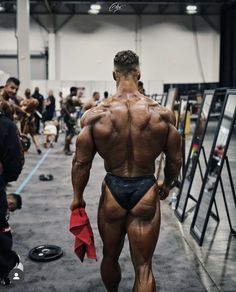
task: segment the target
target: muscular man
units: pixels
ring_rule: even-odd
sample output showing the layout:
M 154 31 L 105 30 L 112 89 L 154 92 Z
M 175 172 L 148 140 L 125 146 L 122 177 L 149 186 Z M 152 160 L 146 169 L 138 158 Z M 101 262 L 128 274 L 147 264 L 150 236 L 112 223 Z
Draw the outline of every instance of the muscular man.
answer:
M 100 93 L 98 92 L 94 92 L 92 97 L 88 102 L 84 104 L 83 108 L 83 112 L 84 112 L 89 109 L 95 107 L 99 104 L 100 98 Z
M 67 155 L 72 155 L 72 150 L 71 152 L 70 145 L 72 140 L 75 134 L 76 122 L 77 124 L 76 108 L 77 106 L 81 106 L 81 104 L 80 100 L 76 98 L 78 89 L 76 88 L 78 87 L 71 87 L 70 89 L 70 93 L 62 104 L 62 113 L 66 127 L 65 144 L 64 149 L 64 153 Z
M 11 116 L 7 113 L 4 114 L 13 121 L 15 117 L 15 114 L 26 115 L 26 114 L 19 106 L 21 100 L 20 99 L 17 95 L 17 93 L 19 89 L 20 83 L 19 79 L 18 79 L 14 77 L 10 77 L 7 81 L 0 94 L 0 101 L 6 101 L 12 109 L 11 111 L 12 115 Z
M 27 116 L 23 116 L 21 120 L 21 133 L 26 135 L 30 134 L 34 144 L 35 144 L 36 150 L 38 154 L 41 154 L 40 146 L 36 137 L 36 133 L 35 114 L 36 109 L 38 105 L 38 100 L 32 97 L 30 89 L 26 89 L 25 91 L 25 95 L 26 99 L 25 99 L 20 103 L 21 109 L 27 113 Z
M 36 109 L 37 111 L 35 112 L 35 116 L 36 132 L 38 134 L 40 134 L 40 120 L 42 119 L 42 115 L 44 106 L 44 97 L 41 93 L 40 95 L 39 87 L 35 87 L 35 90 L 32 96 L 34 98 L 38 101 L 38 105 Z M 40 116 L 41 114 L 41 118 Z
M 83 193 L 89 178 L 90 169 L 94 157 L 97 151 L 103 159 L 107 174 L 104 179 L 98 211 L 98 225 L 103 244 L 103 259 L 101 265 L 101 273 L 102 279 L 108 292 L 117 292 L 119 283 L 121 279 L 121 272 L 118 260 L 124 243 L 125 235 L 128 234 L 132 261 L 135 272 L 135 280 L 133 291 L 141 291 L 150 292 L 156 291 L 155 280 L 152 271 L 152 258 L 158 238 L 160 226 L 160 199 L 163 200 L 168 196 L 171 184 L 178 175 L 181 167 L 181 138 L 174 125 L 175 120 L 172 113 L 159 105 L 154 101 L 142 95 L 138 90 L 138 81 L 140 77 L 139 60 L 138 56 L 131 51 L 121 51 L 114 57 L 114 69 L 113 76 L 117 86 L 117 93 L 106 101 L 86 112 L 82 119 L 82 130 L 76 141 L 76 152 L 73 160 L 72 173 L 72 181 L 74 193 L 74 197 L 70 207 L 71 211 L 86 204 L 83 198 Z M 158 185 L 154 176 L 155 170 L 155 161 L 162 151 L 166 154 L 166 163 L 164 171 L 165 177 L 164 182 Z
M 6 82 L 6 83 L 2 90 L 1 97 L 3 99 L 8 101 L 9 99 L 13 99 L 15 101 L 16 96 L 19 88 L 20 82 L 17 78 L 13 77 L 10 77 Z M 19 102 L 20 101 L 16 100 L 16 103 L 19 104 Z

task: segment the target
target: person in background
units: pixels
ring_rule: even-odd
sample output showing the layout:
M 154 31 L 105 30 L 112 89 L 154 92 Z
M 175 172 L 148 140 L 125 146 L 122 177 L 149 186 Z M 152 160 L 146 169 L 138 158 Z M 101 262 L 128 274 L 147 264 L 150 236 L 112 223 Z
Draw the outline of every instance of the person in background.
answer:
M 57 120 L 53 120 L 51 121 L 47 121 L 45 122 L 45 126 L 43 131 L 44 139 L 44 148 L 49 148 L 47 147 L 53 148 L 54 146 L 54 142 L 57 142 L 58 131 L 59 123 Z
M 92 98 L 88 101 L 90 102 L 85 103 L 83 107 L 83 112 L 84 112 L 89 109 L 97 106 L 100 102 L 100 93 L 98 92 L 94 92 Z
M 70 93 L 66 98 L 62 105 L 62 113 L 66 127 L 65 143 L 64 148 L 64 153 L 67 155 L 72 155 L 72 150 L 71 152 L 70 145 L 72 140 L 75 134 L 75 130 L 77 121 L 77 117 L 76 108 L 78 105 L 76 95 L 77 97 L 77 87 L 71 87 L 70 89 Z
M 6 284 L 7 282 L 9 272 L 14 268 L 19 261 L 19 257 L 12 249 L 12 236 L 10 227 L 7 220 L 8 214 L 8 205 L 7 200 L 6 193 L 5 189 L 7 184 L 12 181 L 16 181 L 22 170 L 24 163 L 24 155 L 22 147 L 19 136 L 19 132 L 16 126 L 6 115 L 3 106 L 5 101 L 0 101 L 0 281 Z
M 53 92 L 51 89 L 48 93 L 48 96 L 45 102 L 45 110 L 43 114 L 43 122 L 50 121 L 52 120 L 55 114 L 55 98 L 53 94 Z
M 23 98 L 18 97 L 17 94 L 17 93 L 19 89 L 20 83 L 19 79 L 18 79 L 14 77 L 10 77 L 6 82 L 5 86 L 2 89 L 0 95 L 0 100 L 5 101 L 9 104 L 10 107 L 14 108 L 14 110 L 11 110 L 12 114 L 11 116 L 8 116 L 13 122 L 17 117 L 18 116 L 26 115 L 26 111 L 25 113 L 20 107 L 20 103 Z M 6 115 L 8 114 L 6 113 L 5 113 Z
M 60 109 L 62 107 L 63 99 L 64 101 L 63 93 L 61 90 L 59 93 L 59 99 Z
M 42 118 L 42 114 L 44 109 L 44 96 L 41 94 L 40 93 L 39 87 L 35 87 L 34 93 L 33 93 L 32 97 L 36 99 L 38 101 L 38 105 L 35 112 L 35 118 L 36 130 L 36 134 L 40 135 L 40 122 Z
M 18 79 L 14 77 L 9 77 L 11 78 L 8 78 L 5 85 L 2 89 L 1 91 L 0 98 L 1 99 L 8 101 L 12 101 L 17 105 L 19 105 L 19 102 L 16 97 L 19 89 L 20 83 L 19 79 Z
M 38 103 L 37 99 L 36 99 L 31 96 L 31 92 L 30 89 L 26 89 L 25 92 L 25 97 L 26 97 L 20 104 L 21 108 L 27 113 L 27 116 L 23 116 L 21 120 L 21 133 L 25 135 L 31 134 L 30 135 L 36 148 L 37 153 L 41 155 L 41 151 L 36 135 L 35 115 L 35 112 L 38 105 Z
M 144 82 L 140 81 L 138 83 L 138 90 L 141 94 L 146 95 L 143 83 Z
M 15 193 L 11 193 L 7 194 L 7 199 L 8 209 L 10 212 L 14 212 L 15 210 L 23 208 L 22 207 L 22 199 L 20 195 Z
M 109 95 L 108 91 L 105 91 L 104 94 L 104 99 L 107 99 Z

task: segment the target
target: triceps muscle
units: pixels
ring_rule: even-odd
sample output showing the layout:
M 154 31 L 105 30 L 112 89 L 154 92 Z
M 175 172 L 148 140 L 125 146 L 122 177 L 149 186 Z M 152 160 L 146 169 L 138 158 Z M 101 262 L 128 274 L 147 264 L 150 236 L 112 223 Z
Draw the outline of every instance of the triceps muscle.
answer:
M 167 139 L 164 152 L 166 156 L 166 162 L 164 170 L 165 177 L 165 181 L 167 185 L 170 185 L 173 181 L 179 174 L 181 167 L 182 162 L 181 143 L 181 136 L 173 125 L 169 124 L 169 130 Z
M 74 195 L 77 196 L 82 196 L 84 190 L 87 184 L 89 177 L 90 171 L 92 164 L 92 162 L 96 152 L 95 146 L 92 135 L 91 128 L 90 126 L 87 126 L 83 128 L 76 141 L 76 150 L 75 155 L 73 159 L 72 166 L 72 183 L 74 191 Z

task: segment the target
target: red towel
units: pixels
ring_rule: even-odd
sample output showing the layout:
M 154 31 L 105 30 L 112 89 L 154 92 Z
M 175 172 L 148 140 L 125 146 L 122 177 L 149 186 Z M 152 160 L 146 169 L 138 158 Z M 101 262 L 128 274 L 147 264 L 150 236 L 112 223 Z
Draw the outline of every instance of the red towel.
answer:
M 92 230 L 89 219 L 85 210 L 85 208 L 77 208 L 71 212 L 70 223 L 70 230 L 75 236 L 75 243 L 74 248 L 75 252 L 82 262 L 83 262 L 84 257 L 87 253 L 87 257 L 93 259 L 97 259 L 96 254 L 96 252 L 94 242 L 94 238 Z

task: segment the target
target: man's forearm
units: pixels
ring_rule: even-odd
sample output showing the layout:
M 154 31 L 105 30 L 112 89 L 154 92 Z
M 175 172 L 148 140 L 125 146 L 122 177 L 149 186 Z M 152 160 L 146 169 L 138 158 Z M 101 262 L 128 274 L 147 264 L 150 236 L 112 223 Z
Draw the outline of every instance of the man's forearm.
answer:
M 83 193 L 89 179 L 90 173 L 91 163 L 87 164 L 85 164 L 77 162 L 73 162 L 72 173 L 72 182 L 74 193 L 74 199 L 78 199 L 76 200 L 82 201 L 83 197 Z
M 166 164 L 164 169 L 164 173 L 165 177 L 164 182 L 166 186 L 171 186 L 171 185 L 178 176 L 181 168 L 181 159 L 179 159 L 173 162 L 166 160 Z

